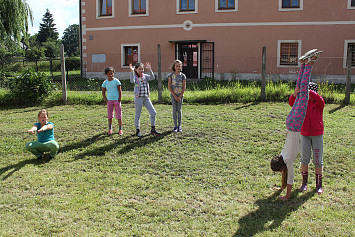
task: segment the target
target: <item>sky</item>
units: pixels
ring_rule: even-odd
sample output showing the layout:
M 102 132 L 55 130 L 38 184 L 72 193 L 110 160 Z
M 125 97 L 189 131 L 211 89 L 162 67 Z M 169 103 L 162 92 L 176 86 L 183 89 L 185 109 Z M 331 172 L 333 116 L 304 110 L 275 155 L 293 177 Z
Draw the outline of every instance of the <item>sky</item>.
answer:
M 32 11 L 33 18 L 33 26 L 29 25 L 29 32 L 32 36 L 39 31 L 39 27 L 47 8 L 48 8 L 50 12 L 53 16 L 55 26 L 59 33 L 59 38 L 62 38 L 64 30 L 70 25 L 75 24 L 79 24 L 79 0 L 26 0 L 30 7 Z

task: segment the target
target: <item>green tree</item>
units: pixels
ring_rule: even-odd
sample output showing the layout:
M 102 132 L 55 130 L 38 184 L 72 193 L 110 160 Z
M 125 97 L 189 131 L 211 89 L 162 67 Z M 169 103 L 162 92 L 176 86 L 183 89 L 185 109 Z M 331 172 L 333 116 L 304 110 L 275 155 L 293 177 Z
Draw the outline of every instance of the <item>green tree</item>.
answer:
M 32 15 L 31 10 L 29 6 L 25 0 L 0 0 L 0 44 L 4 44 L 4 42 L 9 41 L 13 41 L 17 43 L 21 41 L 22 36 L 26 35 L 28 30 L 28 19 L 32 24 Z
M 56 41 L 58 38 L 59 34 L 56 28 L 55 27 L 54 20 L 53 16 L 48 9 L 47 9 L 42 19 L 42 23 L 40 24 L 40 28 L 37 37 L 37 39 L 41 44 L 48 41 Z
M 79 55 L 79 25 L 77 24 L 72 24 L 74 25 L 69 25 L 69 27 L 65 29 L 62 39 L 62 44 L 63 42 L 65 52 L 66 52 L 69 57 Z

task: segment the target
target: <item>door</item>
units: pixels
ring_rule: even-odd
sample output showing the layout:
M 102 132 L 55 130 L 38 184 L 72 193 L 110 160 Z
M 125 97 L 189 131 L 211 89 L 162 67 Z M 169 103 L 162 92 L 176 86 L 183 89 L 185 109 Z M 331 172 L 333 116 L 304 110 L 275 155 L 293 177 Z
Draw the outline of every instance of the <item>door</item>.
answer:
M 183 65 L 182 64 L 182 71 L 186 76 L 188 78 L 198 78 L 198 47 L 197 43 L 189 43 L 185 44 L 179 44 L 179 60 L 181 60 Z

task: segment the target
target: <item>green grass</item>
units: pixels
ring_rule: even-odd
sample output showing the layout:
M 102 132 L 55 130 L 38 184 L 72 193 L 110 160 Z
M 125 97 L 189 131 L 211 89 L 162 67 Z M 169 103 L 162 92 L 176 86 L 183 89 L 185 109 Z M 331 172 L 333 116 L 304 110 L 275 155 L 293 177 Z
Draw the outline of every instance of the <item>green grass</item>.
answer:
M 354 107 L 327 103 L 324 113 L 325 130 L 324 141 L 324 195 L 314 195 L 314 166 L 310 165 L 310 178 L 309 191 L 301 193 L 297 190 L 301 183 L 300 171 L 295 168 L 295 186 L 291 200 L 287 202 L 277 200 L 278 193 L 272 188 L 281 181 L 280 174 L 271 172 L 269 165 L 270 158 L 280 152 L 284 144 L 285 119 L 290 109 L 286 102 L 202 105 L 184 104 L 183 109 L 183 133 L 171 133 L 172 126 L 171 105 L 156 105 L 157 115 L 157 129 L 164 134 L 156 138 L 149 135 L 149 115 L 145 109 L 142 114 L 141 126 L 144 136 L 141 140 L 134 136 L 134 105 L 130 103 L 123 104 L 124 136 L 117 135 L 117 123 L 114 124 L 114 135 L 107 136 L 106 106 L 102 105 L 78 105 L 56 106 L 48 108 L 50 119 L 55 125 L 55 136 L 61 148 L 55 159 L 49 162 L 39 162 L 23 148 L 25 143 L 36 138 L 24 132 L 35 122 L 39 107 L 0 110 L 0 124 L 3 134 L 0 139 L 0 236 L 210 236 L 355 236 L 353 225 L 355 217 L 354 210 L 354 139 L 355 134 Z

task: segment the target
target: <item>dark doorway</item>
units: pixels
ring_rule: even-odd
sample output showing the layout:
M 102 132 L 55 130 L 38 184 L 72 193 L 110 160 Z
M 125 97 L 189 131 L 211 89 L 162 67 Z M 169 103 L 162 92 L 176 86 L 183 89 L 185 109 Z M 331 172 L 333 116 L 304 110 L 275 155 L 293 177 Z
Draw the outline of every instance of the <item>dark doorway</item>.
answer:
M 196 43 L 188 43 L 184 44 L 179 44 L 179 51 L 178 49 L 179 55 L 179 60 L 181 60 L 183 65 L 182 70 L 184 74 L 185 74 L 187 78 L 198 78 L 198 63 L 199 65 L 198 58 L 198 44 Z

